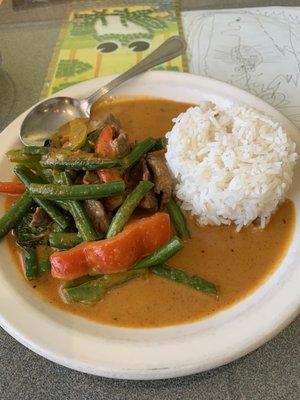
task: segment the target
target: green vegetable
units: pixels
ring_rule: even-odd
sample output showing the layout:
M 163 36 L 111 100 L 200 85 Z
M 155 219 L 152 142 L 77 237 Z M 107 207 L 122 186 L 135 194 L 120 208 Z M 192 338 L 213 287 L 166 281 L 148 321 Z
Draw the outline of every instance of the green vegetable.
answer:
M 94 150 L 94 145 L 90 144 L 88 141 L 81 147 L 81 151 L 83 151 L 87 153 L 92 153 Z
M 155 143 L 151 150 L 152 151 L 157 151 L 164 150 L 166 149 L 167 141 L 165 137 L 160 138 L 156 139 L 155 138 Z
M 203 279 L 198 276 L 189 274 L 185 272 L 170 266 L 166 264 L 161 264 L 154 267 L 151 271 L 156 275 L 161 276 L 173 281 L 184 285 L 194 289 L 205 293 L 212 294 L 216 295 L 218 293 L 217 288 L 214 284 Z
M 25 193 L 9 210 L 5 212 L 5 214 L 1 217 L 0 222 L 0 238 L 2 238 L 7 235 L 10 230 L 15 227 L 28 210 L 33 203 L 32 199 L 28 193 Z
M 113 218 L 107 233 L 107 238 L 113 237 L 117 234 L 122 231 L 125 225 L 128 221 L 130 217 L 146 193 L 152 189 L 154 185 L 151 181 L 141 181 L 133 191 L 133 192 L 129 194 L 123 203 L 118 210 Z
M 40 177 L 43 183 L 52 183 L 53 181 L 53 171 L 50 169 L 42 168 L 41 165 L 35 167 L 29 168 L 35 171 L 37 175 L 38 176 Z
M 24 153 L 23 150 L 11 150 L 7 152 L 6 155 L 11 162 L 19 163 L 32 162 L 39 162 L 41 158 L 41 156 L 39 155 L 32 155 Z
M 119 167 L 121 164 L 120 160 L 103 159 L 89 153 L 86 153 L 86 156 L 79 155 L 78 157 L 71 156 L 68 158 L 67 156 L 63 157 L 48 157 L 41 161 L 41 165 L 45 168 L 64 170 L 94 170 L 111 168 L 115 167 Z
M 173 198 L 171 198 L 167 205 L 167 210 L 176 229 L 181 238 L 191 238 L 190 233 L 187 227 L 186 220 L 180 208 Z
M 20 150 L 18 150 L 24 154 L 29 155 L 44 155 L 49 153 L 51 149 L 49 147 L 37 146 L 26 146 Z
M 95 145 L 100 133 L 101 133 L 101 129 L 98 129 L 88 134 L 87 140 L 85 144 L 81 149 L 81 151 L 83 151 L 89 153 L 93 152 L 95 148 Z
M 126 272 L 107 275 L 95 278 L 90 278 L 90 280 L 75 287 L 73 282 L 66 285 L 62 288 L 62 294 L 64 298 L 67 302 L 77 302 L 88 305 L 95 303 L 103 298 L 107 291 L 136 278 L 145 277 L 147 272 L 144 268 L 143 270 L 131 270 Z
M 175 236 L 175 237 L 171 239 L 168 243 L 160 248 L 155 252 L 153 254 L 146 257 L 137 262 L 133 268 L 136 270 L 157 265 L 166 261 L 173 256 L 180 250 L 183 248 L 183 244 L 179 238 Z
M 122 166 L 126 168 L 128 168 L 132 166 L 138 162 L 142 157 L 142 156 L 153 148 L 156 143 L 156 139 L 150 137 L 137 144 L 131 152 L 126 156 L 122 159 Z
M 82 240 L 78 233 L 55 232 L 51 232 L 49 236 L 49 242 L 50 246 L 59 249 L 68 249 L 73 247 L 77 245 L 82 242 Z
M 52 252 L 52 250 L 50 247 L 43 245 L 39 246 L 37 246 L 36 251 L 37 263 L 39 272 L 42 273 L 49 273 L 51 270 L 51 264 L 49 258 Z
M 69 202 L 70 208 L 70 212 L 74 219 L 76 227 L 78 230 L 79 234 L 83 241 L 90 241 L 99 239 L 99 237 L 95 231 L 93 226 L 86 212 L 82 203 L 78 201 L 71 201 L 73 202 Z
M 23 247 L 22 249 L 23 253 L 24 269 L 24 273 L 27 280 L 30 280 L 37 279 L 38 275 L 38 266 L 36 254 L 35 249 L 27 247 Z
M 51 232 L 55 232 L 62 233 L 68 232 L 68 229 L 62 229 L 58 224 L 54 223 L 53 222 Z M 69 209 L 68 210 L 69 212 Z
M 119 195 L 123 193 L 125 189 L 124 181 L 117 181 L 115 182 L 104 183 L 85 185 L 86 184 L 78 185 L 70 185 L 48 184 L 37 184 L 33 183 L 29 185 L 28 190 L 32 197 L 57 200 L 75 200 L 98 199 L 103 197 L 107 197 Z
M 77 228 L 80 236 L 84 241 L 89 241 L 98 239 L 98 235 L 95 231 L 91 221 L 86 212 L 82 203 L 78 201 L 74 200 L 75 201 L 64 201 L 64 205 L 66 205 L 74 219 Z M 70 176 L 65 172 L 61 172 L 60 177 L 61 180 L 64 185 L 69 185 L 71 182 Z M 90 186 L 88 185 L 82 185 L 85 186 Z
M 32 170 L 34 171 L 41 176 L 43 173 L 42 171 L 47 169 L 44 169 L 39 161 L 26 161 L 22 162 L 23 161 L 17 163 L 22 166 Z
M 62 213 L 51 201 L 44 199 L 40 199 L 36 197 L 33 197 L 33 200 L 49 215 L 51 219 L 55 222 L 63 229 L 67 228 L 68 222 Z M 42 183 L 44 181 L 25 167 L 23 167 L 18 165 L 14 168 L 14 172 L 23 184 L 28 188 L 32 182 L 38 183 Z

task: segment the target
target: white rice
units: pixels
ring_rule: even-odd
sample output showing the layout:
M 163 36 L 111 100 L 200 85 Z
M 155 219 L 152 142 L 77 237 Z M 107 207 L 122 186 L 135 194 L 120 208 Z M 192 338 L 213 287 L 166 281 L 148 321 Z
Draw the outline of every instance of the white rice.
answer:
M 271 215 L 284 198 L 292 182 L 293 170 L 297 158 L 296 146 L 279 123 L 273 121 L 264 114 L 252 108 L 239 106 L 221 110 L 213 103 L 207 102 L 200 106 L 192 107 L 173 120 L 174 125 L 171 131 L 167 133 L 168 142 L 166 156 L 167 163 L 177 182 L 175 189 L 177 197 L 182 201 L 182 208 L 194 214 L 200 223 L 216 225 L 235 223 L 238 230 L 247 225 L 258 218 L 262 228 L 268 223 Z

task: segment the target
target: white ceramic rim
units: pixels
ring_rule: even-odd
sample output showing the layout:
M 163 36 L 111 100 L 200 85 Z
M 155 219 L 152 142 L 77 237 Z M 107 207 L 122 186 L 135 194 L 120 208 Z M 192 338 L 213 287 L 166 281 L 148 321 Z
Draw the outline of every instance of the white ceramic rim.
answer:
M 297 212 L 295 234 L 288 252 L 277 271 L 256 291 L 238 304 L 208 319 L 190 324 L 172 327 L 149 329 L 140 329 L 118 328 L 96 324 L 75 316 L 60 311 L 43 302 L 36 296 L 32 296 L 32 290 L 21 281 L 8 253 L 6 243 L 1 242 L 0 281 L 0 324 L 10 335 L 30 349 L 54 362 L 79 371 L 107 377 L 130 379 L 158 379 L 176 377 L 203 371 L 228 363 L 256 349 L 274 336 L 296 317 L 300 308 L 300 292 L 297 285 L 300 280 L 300 272 L 297 261 L 300 252 L 299 213 Z M 171 72 L 148 72 L 126 84 L 114 92 L 115 95 L 150 95 L 192 102 L 210 99 L 225 108 L 233 103 L 250 105 L 264 111 L 283 124 L 292 136 L 300 150 L 300 138 L 298 130 L 282 115 L 263 101 L 239 89 L 224 83 L 190 74 Z M 0 139 L 3 153 L 0 158 L 1 168 L 0 179 L 8 179 L 11 174 L 11 168 L 3 154 L 9 149 L 19 144 L 18 133 L 21 124 L 29 109 L 7 127 L 1 134 Z M 113 77 L 106 77 L 87 81 L 66 89 L 56 94 L 77 97 L 84 97 Z M 294 201 L 297 211 L 300 205 L 300 194 L 299 185 L 294 184 L 288 196 Z M 300 173 L 299 164 L 296 169 L 294 182 L 299 182 Z

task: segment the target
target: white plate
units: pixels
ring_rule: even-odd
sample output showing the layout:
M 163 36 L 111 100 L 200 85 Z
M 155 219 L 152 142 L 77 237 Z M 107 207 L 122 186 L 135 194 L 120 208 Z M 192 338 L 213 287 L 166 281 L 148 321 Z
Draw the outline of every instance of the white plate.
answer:
M 37 353 L 55 362 L 71 368 L 93 374 L 109 377 L 133 379 L 152 379 L 176 377 L 202 371 L 222 365 L 240 357 L 260 346 L 284 328 L 299 313 L 300 297 L 299 285 L 300 279 L 300 270 L 298 266 L 300 251 L 299 215 L 300 199 L 298 164 L 292 190 L 289 196 L 295 203 L 297 211 L 297 219 L 295 235 L 287 254 L 277 271 L 255 293 L 231 308 L 203 321 L 175 327 L 148 329 L 139 329 L 117 328 L 93 323 L 78 317 L 60 311 L 42 302 L 20 278 L 8 252 L 5 240 L 0 243 L 1 256 L 0 267 L 0 322 L 2 327 L 20 342 Z M 236 103 L 242 103 L 253 106 L 266 112 L 286 127 L 300 148 L 300 137 L 295 127 L 283 116 L 267 104 L 246 92 L 217 81 L 189 74 L 168 72 L 150 72 L 132 80 L 113 93 L 117 95 L 149 95 L 196 103 L 203 100 L 209 99 L 224 107 Z M 1 149 L 0 168 L 0 180 L 10 179 L 12 173 L 10 165 L 3 154 L 8 150 L 19 146 L 18 134 L 21 123 L 27 113 L 24 113 L 6 128 L 0 137 Z M 86 96 L 111 78 L 108 77 L 85 82 L 62 91 L 57 94 L 78 97 Z M 0 204 L 3 211 L 3 199 Z

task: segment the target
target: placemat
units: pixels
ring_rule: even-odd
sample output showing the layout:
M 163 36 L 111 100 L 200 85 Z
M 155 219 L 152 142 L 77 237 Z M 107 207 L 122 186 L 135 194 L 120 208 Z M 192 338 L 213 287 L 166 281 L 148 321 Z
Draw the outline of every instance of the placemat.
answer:
M 170 0 L 158 1 L 149 0 L 142 3 L 124 1 L 123 5 L 113 5 L 114 1 L 100 3 L 93 6 L 86 3 L 84 7 L 79 5 L 72 9 L 68 9 L 67 21 L 63 27 L 51 61 L 45 84 L 42 93 L 43 98 L 71 85 L 96 77 L 117 73 L 121 73 L 140 61 L 169 37 L 180 34 L 181 30 L 178 3 Z M 165 70 L 182 71 L 188 69 L 184 57 L 179 57 L 155 68 L 156 70 Z

